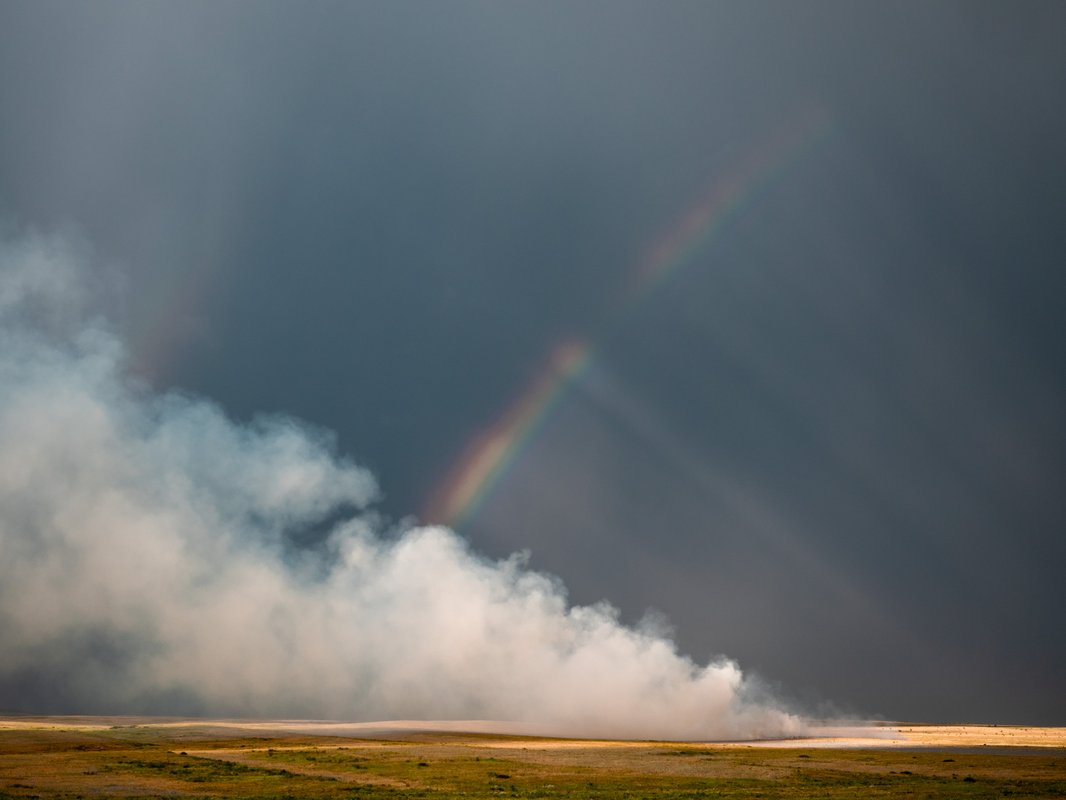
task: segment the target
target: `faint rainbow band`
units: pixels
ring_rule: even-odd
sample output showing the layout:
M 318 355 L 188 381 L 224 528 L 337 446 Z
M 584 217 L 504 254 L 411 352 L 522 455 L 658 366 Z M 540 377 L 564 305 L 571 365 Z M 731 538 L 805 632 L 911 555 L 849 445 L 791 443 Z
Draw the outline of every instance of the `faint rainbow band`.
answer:
M 781 180 L 784 174 L 827 138 L 832 130 L 831 120 L 824 107 L 812 104 L 790 118 L 789 124 L 745 151 L 734 167 L 715 179 L 708 189 L 631 272 L 630 284 L 609 324 L 599 336 L 580 341 L 566 341 L 553 347 L 546 361 L 522 394 L 491 424 L 479 432 L 469 442 L 431 494 L 422 516 L 427 523 L 440 523 L 459 528 L 472 519 L 570 389 L 586 373 L 612 332 L 622 326 L 635 307 L 644 303 L 697 252 L 705 248 L 726 223 L 740 211 L 751 206 L 764 189 Z

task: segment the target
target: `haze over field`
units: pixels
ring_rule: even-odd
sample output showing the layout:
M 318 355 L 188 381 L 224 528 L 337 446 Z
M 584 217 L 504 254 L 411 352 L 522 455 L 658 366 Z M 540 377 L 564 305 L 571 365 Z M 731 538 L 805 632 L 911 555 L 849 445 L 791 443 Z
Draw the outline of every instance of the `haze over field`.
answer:
M 787 708 L 867 719 L 1060 725 L 1066 722 L 1066 638 L 1057 634 L 1066 602 L 1066 344 L 1061 317 L 1066 288 L 1066 4 L 1053 0 L 1014 3 L 666 0 L 366 1 L 0 0 L 0 336 L 0 711 L 544 718 L 581 732 L 714 736 L 793 729 Z
M 37 712 L 162 713 L 362 719 L 494 719 L 538 722 L 555 733 L 668 738 L 749 737 L 798 733 L 801 723 L 752 691 L 735 664 L 724 659 L 698 667 L 652 624 L 635 629 L 620 625 L 611 606 L 571 607 L 558 580 L 527 569 L 521 554 L 497 563 L 478 557 L 452 532 L 441 527 L 401 528 L 383 537 L 372 514 L 362 513 L 378 493 L 372 475 L 336 453 L 331 435 L 291 418 L 273 416 L 238 425 L 207 400 L 179 393 L 154 394 L 125 374 L 126 350 L 101 324 L 80 318 L 92 279 L 61 239 L 28 236 L 0 248 L 0 442 L 0 639 L 0 695 L 9 707 Z M 301 549 L 298 537 L 318 527 L 320 545 Z

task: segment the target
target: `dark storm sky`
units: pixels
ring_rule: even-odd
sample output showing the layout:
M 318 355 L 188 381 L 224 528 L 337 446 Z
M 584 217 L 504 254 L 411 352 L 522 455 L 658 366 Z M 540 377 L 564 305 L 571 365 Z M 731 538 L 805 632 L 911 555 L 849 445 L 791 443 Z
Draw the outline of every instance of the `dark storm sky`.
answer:
M 509 408 L 562 340 L 585 337 L 598 343 L 596 357 L 461 533 L 492 557 L 528 547 L 533 566 L 561 575 L 576 603 L 608 598 L 632 621 L 652 606 L 672 621 L 680 647 L 699 659 L 724 652 L 794 696 L 894 719 L 1066 723 L 1066 580 L 1066 369 L 1061 317 L 1066 280 L 1066 7 L 1059 3 L 700 3 L 694 2 L 404 3 L 0 2 L 0 215 L 4 225 L 69 232 L 123 276 L 110 304 L 140 373 L 158 388 L 181 387 L 211 397 L 240 419 L 261 411 L 284 411 L 335 431 L 342 449 L 377 474 L 387 516 L 417 515 L 473 437 Z M 779 171 L 657 290 L 618 317 L 618 300 L 635 265 L 745 153 L 815 107 L 829 120 L 826 136 Z

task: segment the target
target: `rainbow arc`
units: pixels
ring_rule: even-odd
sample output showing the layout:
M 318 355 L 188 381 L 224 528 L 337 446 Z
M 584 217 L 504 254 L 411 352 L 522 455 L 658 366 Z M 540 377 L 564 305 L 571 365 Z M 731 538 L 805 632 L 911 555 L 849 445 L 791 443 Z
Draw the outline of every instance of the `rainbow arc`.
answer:
M 693 261 L 693 256 L 705 249 L 735 214 L 751 206 L 766 188 L 779 181 L 787 171 L 827 137 L 831 130 L 830 119 L 822 107 L 810 107 L 792 118 L 786 126 L 744 152 L 732 168 L 712 181 L 708 189 L 631 270 L 628 289 L 600 335 L 583 341 L 565 341 L 553 347 L 535 377 L 511 405 L 497 419 L 473 437 L 433 491 L 422 515 L 425 521 L 461 527 L 476 514 L 576 382 L 588 371 L 612 333 L 624 325 L 636 307 L 647 302 L 659 287 Z

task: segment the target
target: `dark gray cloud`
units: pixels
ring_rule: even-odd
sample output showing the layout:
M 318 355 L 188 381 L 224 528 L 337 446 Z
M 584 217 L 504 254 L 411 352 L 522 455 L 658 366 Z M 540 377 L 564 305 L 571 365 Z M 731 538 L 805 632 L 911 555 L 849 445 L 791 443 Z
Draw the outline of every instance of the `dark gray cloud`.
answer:
M 470 439 L 503 411 L 562 339 L 588 336 L 600 343 L 596 360 L 462 533 L 493 556 L 529 547 L 534 564 L 560 574 L 580 603 L 610 597 L 632 621 L 653 605 L 673 621 L 681 647 L 701 659 L 723 651 L 791 690 L 887 717 L 1062 723 L 1066 646 L 1055 633 L 1061 589 L 1066 380 L 1060 314 L 1066 247 L 1066 122 L 1061 5 L 785 3 L 287 4 L 4 2 L 0 8 L 0 209 L 10 226 L 71 232 L 112 269 L 102 305 L 120 328 L 139 374 L 161 389 L 177 386 L 208 394 L 239 419 L 282 411 L 336 431 L 338 448 L 374 469 L 390 516 L 416 513 Z M 617 301 L 635 262 L 749 149 L 813 106 L 826 110 L 828 136 L 777 176 L 655 293 L 617 320 Z

